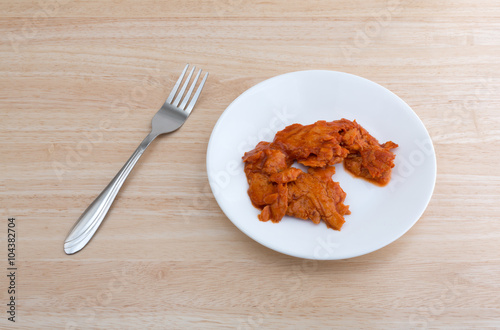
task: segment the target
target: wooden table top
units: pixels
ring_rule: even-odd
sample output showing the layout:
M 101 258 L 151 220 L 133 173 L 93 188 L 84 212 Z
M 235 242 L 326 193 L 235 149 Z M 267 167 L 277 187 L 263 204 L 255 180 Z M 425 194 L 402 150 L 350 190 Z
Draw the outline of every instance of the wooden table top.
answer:
M 274 1 L 212 0 L 131 1 L 5 0 L 0 2 L 0 157 L 1 267 L 8 275 L 7 231 L 10 217 L 16 217 L 16 323 L 8 322 L 9 278 L 3 275 L 0 282 L 1 302 L 0 327 L 76 328 L 326 328 L 500 328 L 500 176 L 497 171 L 500 156 L 500 2 L 479 0 Z M 337 70 L 363 76 L 392 90 L 410 105 L 428 128 L 436 149 L 438 172 L 434 195 L 424 215 L 411 230 L 393 244 L 367 255 L 343 261 L 309 262 L 272 251 L 244 235 L 222 213 L 209 189 L 205 163 L 207 144 L 216 121 L 232 100 L 256 83 L 283 73 L 311 69 Z M 83 251 L 68 257 L 63 251 L 63 240 L 81 213 L 116 173 L 149 130 L 150 119 L 165 99 L 185 63 L 193 63 L 211 73 L 193 116 L 181 130 L 152 144 L 125 184 L 100 231 Z

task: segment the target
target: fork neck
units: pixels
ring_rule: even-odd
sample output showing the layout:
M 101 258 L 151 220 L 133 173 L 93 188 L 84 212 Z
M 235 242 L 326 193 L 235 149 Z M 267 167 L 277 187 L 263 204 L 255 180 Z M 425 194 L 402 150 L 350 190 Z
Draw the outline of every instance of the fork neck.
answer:
M 161 135 L 159 134 L 154 132 L 150 132 L 144 139 L 141 143 L 139 147 L 140 149 L 145 150 L 158 135 Z

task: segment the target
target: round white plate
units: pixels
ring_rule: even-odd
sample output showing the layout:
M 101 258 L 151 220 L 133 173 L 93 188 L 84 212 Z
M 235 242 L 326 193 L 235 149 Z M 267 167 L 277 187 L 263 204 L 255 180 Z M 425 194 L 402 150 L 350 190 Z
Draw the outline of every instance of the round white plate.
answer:
M 207 169 L 210 186 L 219 205 L 228 218 L 244 233 L 261 244 L 281 253 L 302 258 L 331 260 L 355 257 L 377 250 L 396 240 L 412 227 L 425 210 L 433 192 L 436 176 L 436 160 L 433 145 L 426 128 L 410 107 L 396 95 L 385 88 L 371 81 L 351 74 L 329 71 L 300 71 L 286 74 L 269 79 L 251 88 L 238 97 L 224 112 L 213 129 L 207 150 Z M 280 223 L 260 222 L 256 216 L 261 212 L 253 206 L 247 194 L 248 185 L 241 158 L 245 152 L 253 149 L 259 141 L 272 141 L 276 132 L 293 123 L 311 124 L 319 120 L 334 121 L 343 118 L 355 120 L 382 143 L 391 140 L 400 146 L 395 150 L 396 156 L 391 182 L 386 187 L 379 187 L 352 176 L 344 170 L 342 164 L 337 164 L 333 180 L 338 182 L 347 194 L 346 202 L 353 214 L 344 216 L 346 221 L 340 232 L 328 229 L 324 222 L 316 226 L 312 222 L 285 216 Z

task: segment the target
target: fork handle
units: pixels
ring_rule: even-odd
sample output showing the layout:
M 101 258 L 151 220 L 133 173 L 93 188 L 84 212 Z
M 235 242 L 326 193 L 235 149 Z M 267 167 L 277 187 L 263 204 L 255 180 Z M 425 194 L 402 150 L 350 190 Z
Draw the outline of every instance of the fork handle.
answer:
M 104 219 L 124 182 L 139 159 L 149 145 L 159 134 L 151 132 L 146 137 L 141 143 L 136 150 L 125 164 L 112 180 L 94 201 L 87 208 L 80 217 L 65 240 L 64 249 L 67 254 L 73 254 L 83 249 L 93 236 Z

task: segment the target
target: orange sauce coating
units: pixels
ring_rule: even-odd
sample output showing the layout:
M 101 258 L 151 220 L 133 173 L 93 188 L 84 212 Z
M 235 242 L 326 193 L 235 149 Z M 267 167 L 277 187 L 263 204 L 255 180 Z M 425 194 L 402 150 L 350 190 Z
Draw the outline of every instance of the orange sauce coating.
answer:
M 391 141 L 381 144 L 355 121 L 342 119 L 333 122 L 319 121 L 311 125 L 293 124 L 278 132 L 272 142 L 260 142 L 255 148 L 244 155 L 245 171 L 249 185 L 248 193 L 253 205 L 261 210 L 258 220 L 278 222 L 286 215 L 312 221 L 318 225 L 322 219 L 330 229 L 340 230 L 345 221 L 344 215 L 350 214 L 349 207 L 343 204 L 346 195 L 338 183 L 331 179 L 336 170 L 332 165 L 343 162 L 346 169 L 355 176 L 363 178 L 382 186 L 390 181 L 395 155 L 391 150 L 398 146 Z M 290 166 L 295 162 L 309 167 L 307 172 Z

